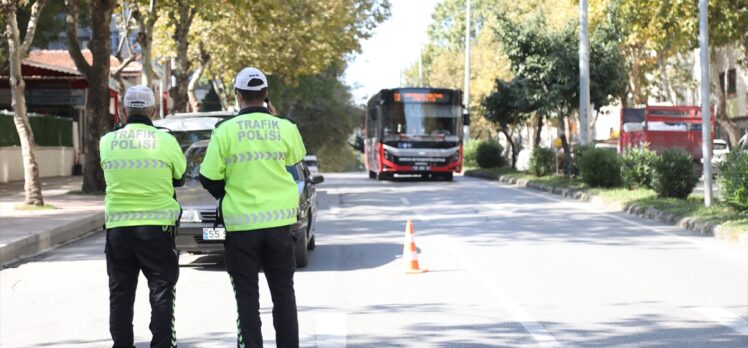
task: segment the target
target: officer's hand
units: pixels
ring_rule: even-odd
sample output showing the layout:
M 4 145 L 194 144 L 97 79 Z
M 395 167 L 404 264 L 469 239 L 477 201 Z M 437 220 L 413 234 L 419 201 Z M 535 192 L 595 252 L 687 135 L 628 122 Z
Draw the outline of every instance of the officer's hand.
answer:
M 273 115 L 277 115 L 277 111 L 276 110 L 270 101 L 268 99 L 267 105 L 268 103 L 268 111 Z

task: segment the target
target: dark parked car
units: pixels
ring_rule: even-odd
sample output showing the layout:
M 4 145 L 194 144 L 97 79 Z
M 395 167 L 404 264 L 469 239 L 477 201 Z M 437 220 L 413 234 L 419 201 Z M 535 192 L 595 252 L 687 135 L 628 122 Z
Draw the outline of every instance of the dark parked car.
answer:
M 176 189 L 178 199 L 181 204 L 183 211 L 180 223 L 179 235 L 176 240 L 177 250 L 194 253 L 220 253 L 224 252 L 223 241 L 224 235 L 223 230 L 214 231 L 213 227 L 216 220 L 216 213 L 217 201 L 207 191 L 203 189 L 199 181 L 199 169 L 208 145 L 208 140 L 202 140 L 193 144 L 186 150 L 187 166 L 185 177 L 185 186 Z M 305 267 L 308 263 L 308 250 L 315 249 L 315 224 L 317 209 L 316 185 L 322 183 L 325 179 L 320 175 L 313 175 L 303 162 L 287 168 L 288 172 L 292 175 L 297 184 L 299 192 L 299 209 L 297 213 L 298 221 L 291 227 L 296 238 L 296 262 L 298 267 Z

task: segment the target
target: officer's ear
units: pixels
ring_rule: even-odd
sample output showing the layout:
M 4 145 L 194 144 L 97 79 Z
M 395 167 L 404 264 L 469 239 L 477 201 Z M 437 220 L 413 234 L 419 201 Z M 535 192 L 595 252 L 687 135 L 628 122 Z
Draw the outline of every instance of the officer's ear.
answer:
M 236 89 L 234 90 L 235 94 L 236 102 L 240 108 L 243 101 L 241 95 L 241 94 L 238 89 Z

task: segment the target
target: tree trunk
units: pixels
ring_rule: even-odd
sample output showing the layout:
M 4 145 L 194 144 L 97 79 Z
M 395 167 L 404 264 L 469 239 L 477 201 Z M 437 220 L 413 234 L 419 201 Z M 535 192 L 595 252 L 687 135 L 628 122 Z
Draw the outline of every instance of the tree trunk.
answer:
M 740 136 L 739 128 L 734 120 L 730 119 L 726 111 L 727 102 L 726 99 L 726 93 L 723 92 L 720 86 L 719 75 L 719 67 L 717 64 L 717 52 L 718 48 L 710 48 L 710 89 L 712 94 L 718 101 L 716 112 L 715 119 L 728 135 L 730 143 L 734 146 L 738 143 Z
M 511 168 L 516 168 L 517 157 L 517 153 L 515 144 L 512 138 L 508 132 L 506 130 L 503 126 L 501 130 L 505 137 L 506 137 L 507 141 L 511 148 Z
M 564 173 L 567 175 L 571 175 L 572 171 L 572 163 L 570 146 L 566 136 L 566 117 L 562 116 L 564 114 L 559 112 L 559 138 L 561 139 L 564 156 Z
M 154 88 L 153 83 L 154 85 L 155 74 L 153 66 L 153 56 L 152 52 L 153 44 L 153 30 L 158 17 L 157 0 L 151 0 L 146 14 L 142 14 L 138 6 L 132 14 L 138 23 L 140 29 L 137 38 L 137 43 L 141 46 L 142 64 L 143 68 L 142 73 L 142 85 L 146 86 L 150 88 Z
M 126 87 L 124 79 L 122 77 L 122 73 L 127 66 L 136 59 L 136 55 L 132 55 L 125 60 L 122 60 L 120 56 L 118 55 L 119 66 L 117 70 L 113 75 L 113 77 L 117 82 L 118 85 L 119 101 L 120 110 L 118 110 L 120 116 L 119 122 L 124 122 L 121 117 L 124 115 L 123 109 L 124 101 L 124 96 L 126 92 Z
M 138 35 L 138 41 L 141 47 L 142 61 L 143 70 L 142 71 L 142 85 L 152 88 L 154 87 L 155 73 L 153 68 L 152 47 L 152 32 L 153 28 L 151 26 L 150 30 L 146 29 L 145 33 L 141 31 Z
M 187 106 L 189 101 L 188 92 L 188 86 L 190 79 L 190 75 L 191 63 L 188 56 L 189 42 L 189 31 L 196 12 L 195 8 L 191 5 L 189 0 L 177 0 L 176 13 L 172 10 L 168 13 L 171 23 L 174 27 L 174 33 L 172 37 L 176 46 L 176 57 L 177 65 L 173 72 L 176 82 L 169 91 L 174 103 L 172 110 L 175 112 L 186 112 Z
M 214 76 L 212 79 L 213 88 L 219 97 L 220 102 L 222 110 L 228 110 L 228 99 L 223 82 L 219 79 Z
M 641 66 L 639 62 L 642 58 L 639 54 L 639 49 L 635 47 L 630 47 L 630 53 L 631 57 L 629 57 L 631 62 L 629 77 L 629 90 L 631 91 L 633 99 L 632 101 L 635 106 L 642 105 L 642 89 L 640 77 L 640 72 Z
M 660 70 L 661 78 L 660 85 L 662 90 L 661 92 L 667 101 L 676 106 L 676 99 L 671 87 L 671 83 L 668 75 L 667 68 L 667 64 L 662 56 L 660 52 L 656 52 L 657 56 L 657 60 L 658 66 Z
M 202 104 L 198 99 L 195 93 L 195 89 L 201 77 L 207 66 L 210 62 L 210 55 L 206 51 L 201 43 L 199 46 L 200 56 L 200 60 L 199 65 L 197 70 L 193 73 L 188 86 L 188 94 L 190 106 L 192 112 L 199 112 Z
M 536 115 L 536 124 L 534 141 L 533 146 L 535 148 L 539 147 L 540 145 L 541 136 L 543 125 L 544 116 L 542 114 L 538 113 Z
M 12 0 L 3 0 L 2 5 L 2 14 L 5 19 L 5 37 L 8 43 L 9 55 L 8 64 L 9 62 L 10 83 L 12 99 L 12 107 L 14 111 L 14 122 L 20 139 L 24 172 L 24 189 L 25 193 L 24 204 L 40 206 L 44 205 L 38 166 L 34 152 L 36 144 L 32 130 L 28 119 L 25 96 L 25 82 L 22 75 L 21 66 L 22 57 L 26 54 L 24 50 L 25 42 L 31 43 L 34 34 L 34 30 L 27 30 L 27 38 L 21 43 L 16 17 L 17 9 L 17 2 Z M 37 11 L 36 19 L 32 13 L 29 27 L 35 24 L 39 12 L 44 5 L 44 1 L 36 3 L 33 12 Z
M 188 98 L 191 112 L 196 112 L 200 111 L 201 102 L 197 97 L 195 93 L 195 89 L 198 82 L 204 70 L 204 66 L 201 64 L 198 68 L 193 74 L 188 85 L 188 89 L 187 90 L 188 94 Z
M 108 83 L 110 74 L 110 41 L 109 30 L 112 13 L 117 3 L 117 0 L 99 0 L 90 2 L 92 35 L 89 45 L 93 58 L 92 64 L 88 64 L 83 57 L 76 34 L 77 24 L 78 0 L 66 0 L 66 15 L 68 50 L 75 63 L 78 70 L 86 77 L 88 85 L 86 104 L 86 132 L 84 140 L 84 148 L 85 156 L 82 191 L 86 193 L 99 193 L 104 192 L 106 187 L 102 170 L 100 164 L 99 138 L 111 128 L 113 120 L 109 113 L 109 87 Z

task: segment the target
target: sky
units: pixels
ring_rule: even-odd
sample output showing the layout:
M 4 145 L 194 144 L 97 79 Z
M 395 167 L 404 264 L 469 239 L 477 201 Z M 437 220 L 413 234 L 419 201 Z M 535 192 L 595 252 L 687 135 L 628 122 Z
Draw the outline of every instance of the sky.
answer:
M 369 98 L 381 89 L 399 87 L 401 71 L 417 61 L 420 50 L 427 42 L 427 32 L 428 26 L 431 22 L 431 14 L 439 0 L 392 0 L 391 15 L 389 19 L 381 24 L 376 28 L 373 36 L 361 43 L 362 52 L 356 55 L 349 64 L 344 76 L 344 80 L 351 88 L 356 104 L 364 104 Z

